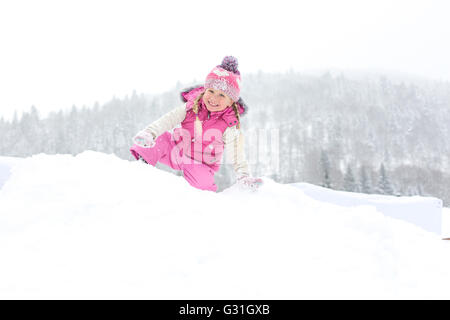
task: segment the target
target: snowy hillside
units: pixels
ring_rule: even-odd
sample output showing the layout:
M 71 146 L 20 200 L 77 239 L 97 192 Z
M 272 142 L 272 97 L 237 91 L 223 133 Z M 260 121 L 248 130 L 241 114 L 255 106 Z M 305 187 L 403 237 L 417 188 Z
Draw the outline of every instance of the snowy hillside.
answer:
M 129 162 L 110 155 L 94 152 L 85 152 L 75 157 L 68 155 L 39 155 L 18 161 L 0 156 L 0 231 L 0 298 L 98 298 L 219 299 L 384 298 L 450 298 L 450 242 L 441 240 L 441 235 L 426 230 L 412 223 L 385 215 L 374 205 L 360 204 L 367 199 L 363 195 L 351 206 L 337 199 L 338 195 L 325 194 L 312 185 L 280 185 L 269 179 L 257 193 L 241 191 L 234 186 L 218 194 L 191 188 L 182 178 L 138 162 Z M 392 205 L 401 208 L 401 199 L 391 198 Z

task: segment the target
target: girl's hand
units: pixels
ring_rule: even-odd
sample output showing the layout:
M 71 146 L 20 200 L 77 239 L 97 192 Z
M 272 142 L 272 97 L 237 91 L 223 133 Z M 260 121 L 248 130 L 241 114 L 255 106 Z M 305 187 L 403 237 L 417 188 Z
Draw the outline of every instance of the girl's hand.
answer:
M 260 187 L 262 186 L 263 182 L 264 181 L 260 178 L 256 178 L 248 176 L 242 176 L 237 179 L 238 183 L 241 187 L 255 191 Z
M 134 137 L 133 136 L 133 141 L 135 144 L 144 148 L 150 148 L 154 146 L 155 144 L 154 138 L 152 134 L 144 130 L 140 132 Z

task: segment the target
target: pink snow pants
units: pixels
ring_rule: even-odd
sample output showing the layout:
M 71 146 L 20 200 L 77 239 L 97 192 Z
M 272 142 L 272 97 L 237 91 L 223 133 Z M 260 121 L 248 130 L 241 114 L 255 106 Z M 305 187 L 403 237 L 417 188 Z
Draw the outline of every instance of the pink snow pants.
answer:
M 165 132 L 155 140 L 155 145 L 151 148 L 144 148 L 134 144 L 130 149 L 130 151 L 137 160 L 141 157 L 149 164 L 155 166 L 157 162 L 161 163 L 170 167 L 173 169 L 183 171 L 184 177 L 191 186 L 202 190 L 217 191 L 217 187 L 214 181 L 214 171 L 206 165 L 202 163 L 186 157 L 180 151 L 176 145 L 176 143 L 169 132 Z M 173 153 L 177 153 L 181 156 L 173 156 Z

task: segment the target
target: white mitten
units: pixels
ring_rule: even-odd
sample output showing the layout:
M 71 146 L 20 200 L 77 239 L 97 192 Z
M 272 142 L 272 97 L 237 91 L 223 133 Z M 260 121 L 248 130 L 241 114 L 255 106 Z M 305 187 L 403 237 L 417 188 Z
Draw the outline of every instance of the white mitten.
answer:
M 142 131 L 141 131 L 133 137 L 133 141 L 135 144 L 144 148 L 150 148 L 154 146 L 155 144 L 154 138 L 152 134 L 144 130 Z
M 255 191 L 256 190 L 263 185 L 263 180 L 260 178 L 256 178 L 248 176 L 242 176 L 237 179 L 238 183 L 241 187 Z

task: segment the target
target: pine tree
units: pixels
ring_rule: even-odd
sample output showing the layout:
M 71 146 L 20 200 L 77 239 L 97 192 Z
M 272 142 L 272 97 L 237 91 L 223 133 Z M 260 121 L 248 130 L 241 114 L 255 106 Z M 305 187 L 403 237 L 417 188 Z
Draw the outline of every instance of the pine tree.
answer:
M 322 182 L 322 186 L 328 188 L 332 189 L 332 183 L 330 177 L 330 164 L 329 159 L 325 151 L 323 150 L 322 149 L 320 162 L 321 164 L 322 174 L 323 174 L 322 178 L 323 178 Z
M 346 173 L 344 177 L 344 190 L 346 191 L 353 192 L 357 192 L 358 190 L 356 182 L 354 177 L 353 172 L 349 164 L 347 167 Z
M 380 167 L 379 175 L 378 192 L 382 194 L 391 195 L 395 194 L 394 193 L 394 191 L 388 177 L 383 162 Z
M 371 189 L 370 183 L 365 166 L 361 166 L 360 171 L 359 190 L 363 193 L 370 194 L 372 190 Z
M 8 130 L 9 128 L 8 123 L 4 120 L 3 116 L 0 120 L 0 137 L 2 137 L 2 139 L 0 139 L 0 155 L 5 155 L 6 149 L 5 143 L 5 138 L 7 135 Z
M 67 146 L 66 152 L 74 155 L 81 151 L 79 147 L 80 137 L 81 133 L 79 129 L 78 118 L 78 109 L 74 104 L 70 112 L 66 117 L 67 123 L 65 130 L 66 148 Z

